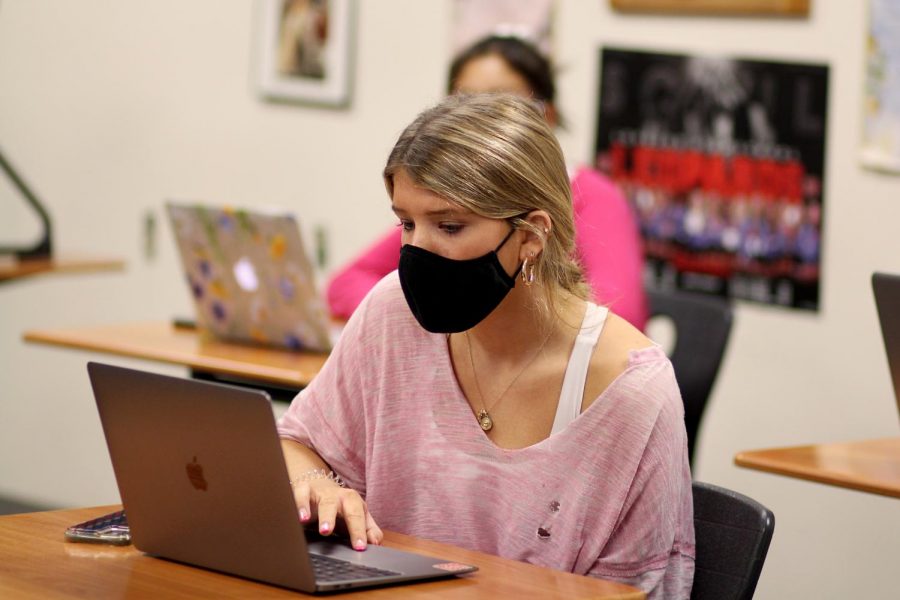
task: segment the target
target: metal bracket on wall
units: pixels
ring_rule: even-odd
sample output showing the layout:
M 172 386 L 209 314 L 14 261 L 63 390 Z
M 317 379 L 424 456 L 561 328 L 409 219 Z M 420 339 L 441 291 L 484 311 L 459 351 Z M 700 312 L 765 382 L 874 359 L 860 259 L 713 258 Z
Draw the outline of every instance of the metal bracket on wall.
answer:
M 18 191 L 23 195 L 30 206 L 37 212 L 43 227 L 43 232 L 36 244 L 30 247 L 17 247 L 0 245 L 0 255 L 13 255 L 20 259 L 37 258 L 44 258 L 52 256 L 52 228 L 48 212 L 34 194 L 0 150 L 0 168 L 11 181 Z

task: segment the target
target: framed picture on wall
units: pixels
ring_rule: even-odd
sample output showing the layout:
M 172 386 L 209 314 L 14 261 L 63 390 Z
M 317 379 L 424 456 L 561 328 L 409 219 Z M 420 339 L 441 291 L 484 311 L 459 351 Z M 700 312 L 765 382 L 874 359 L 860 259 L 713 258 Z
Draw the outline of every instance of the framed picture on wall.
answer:
M 552 29 L 556 0 L 454 0 L 453 9 L 452 44 L 452 54 L 456 55 L 478 41 L 491 35 L 519 37 L 528 41 L 539 49 L 546 56 L 552 56 Z
M 869 18 L 866 49 L 866 76 L 864 92 L 864 120 L 862 136 L 861 163 L 868 168 L 900 175 L 900 43 L 900 4 L 894 0 L 870 0 Z
M 700 14 L 727 14 L 801 16 L 808 16 L 810 0 L 610 0 L 612 7 L 616 10 L 623 12 L 669 13 Z
M 346 106 L 350 102 L 353 42 L 354 0 L 262 0 L 259 4 L 259 88 L 264 97 L 273 100 L 336 106 Z

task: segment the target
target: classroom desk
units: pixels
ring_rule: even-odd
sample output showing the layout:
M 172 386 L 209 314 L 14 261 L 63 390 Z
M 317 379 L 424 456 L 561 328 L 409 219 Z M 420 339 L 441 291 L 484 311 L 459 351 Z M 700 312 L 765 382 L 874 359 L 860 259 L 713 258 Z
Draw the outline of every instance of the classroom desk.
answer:
M 42 274 L 53 273 L 91 272 L 113 270 L 123 270 L 124 262 L 120 260 L 83 257 L 72 255 L 47 258 L 40 258 L 19 260 L 7 257 L 0 257 L 0 283 L 12 280 Z
M 195 329 L 178 328 L 167 322 L 144 322 L 87 327 L 27 331 L 22 335 L 26 341 L 157 361 L 189 367 L 195 375 L 205 379 L 227 380 L 231 377 L 241 384 L 250 381 L 272 384 L 294 393 L 307 385 L 319 371 L 327 358 L 327 354 L 319 353 L 296 352 L 265 347 L 222 342 L 210 338 Z
M 122 598 L 296 598 L 302 593 L 146 556 L 131 546 L 113 546 L 64 542 L 63 533 L 66 526 L 118 509 L 113 506 L 0 516 L 0 597 L 21 599 Z M 352 598 L 379 599 L 455 598 L 464 599 L 543 598 L 637 600 L 645 597 L 642 592 L 623 584 L 570 574 L 386 531 L 384 545 L 480 566 L 478 572 L 458 578 L 330 595 L 334 599 Z
M 739 466 L 799 478 L 891 497 L 900 498 L 900 437 L 841 443 L 834 443 L 738 452 L 734 461 Z

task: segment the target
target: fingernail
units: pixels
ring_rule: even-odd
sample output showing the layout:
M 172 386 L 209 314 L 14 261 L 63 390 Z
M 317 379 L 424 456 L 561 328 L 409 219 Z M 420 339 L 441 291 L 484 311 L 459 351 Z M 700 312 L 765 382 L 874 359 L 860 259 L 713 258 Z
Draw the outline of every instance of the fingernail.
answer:
M 320 532 L 325 533 L 327 533 L 330 529 L 330 524 L 327 522 L 324 522 L 320 523 Z
M 300 520 L 305 522 L 305 521 L 309 520 L 310 516 L 308 512 L 304 509 L 300 509 L 299 513 L 300 519 Z
M 355 543 L 353 548 L 359 551 L 365 550 L 366 546 L 365 542 L 362 539 L 358 539 Z

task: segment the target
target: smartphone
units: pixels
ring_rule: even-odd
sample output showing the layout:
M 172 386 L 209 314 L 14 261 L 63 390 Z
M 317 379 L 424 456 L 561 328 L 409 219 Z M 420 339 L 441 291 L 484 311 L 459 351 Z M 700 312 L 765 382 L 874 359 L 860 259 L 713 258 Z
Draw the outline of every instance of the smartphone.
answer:
M 76 542 L 105 543 L 119 545 L 127 545 L 131 543 L 131 537 L 125 511 L 121 510 L 68 527 L 65 531 L 65 538 L 69 541 Z

